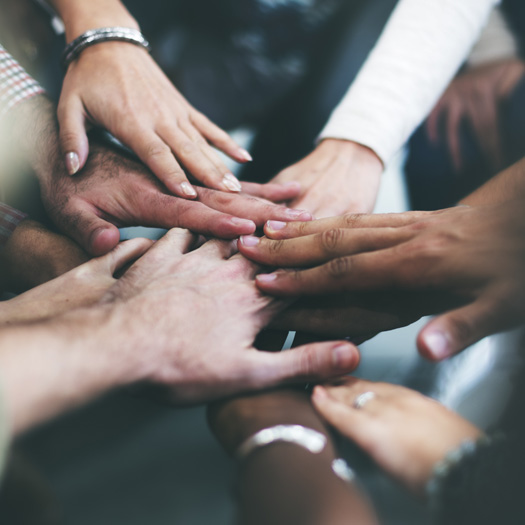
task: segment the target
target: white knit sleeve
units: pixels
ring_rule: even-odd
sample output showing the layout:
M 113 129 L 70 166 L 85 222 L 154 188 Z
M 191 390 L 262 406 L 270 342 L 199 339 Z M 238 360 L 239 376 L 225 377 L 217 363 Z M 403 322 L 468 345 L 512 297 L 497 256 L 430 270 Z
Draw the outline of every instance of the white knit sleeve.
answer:
M 466 58 L 484 26 L 492 10 L 500 0 L 400 0 L 378 41 L 349 90 L 332 114 L 320 137 L 351 140 L 371 148 L 386 164 L 403 145 L 431 110 Z

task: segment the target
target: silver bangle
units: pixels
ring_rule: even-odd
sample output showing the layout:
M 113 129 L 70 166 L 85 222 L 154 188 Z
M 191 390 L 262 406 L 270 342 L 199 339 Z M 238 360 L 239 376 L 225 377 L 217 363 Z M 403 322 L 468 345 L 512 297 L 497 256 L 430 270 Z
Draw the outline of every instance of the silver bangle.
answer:
M 319 432 L 301 425 L 277 425 L 259 431 L 242 443 L 237 451 L 236 456 L 238 460 L 244 459 L 257 449 L 266 446 L 279 442 L 285 442 L 297 445 L 315 454 L 321 453 L 325 447 L 327 440 L 325 436 Z
M 149 43 L 139 30 L 123 27 L 106 27 L 90 30 L 84 33 L 67 45 L 62 55 L 62 64 L 65 69 L 79 56 L 82 51 L 89 47 L 99 43 L 110 41 L 121 41 L 134 44 L 144 48 L 150 52 L 151 48 Z

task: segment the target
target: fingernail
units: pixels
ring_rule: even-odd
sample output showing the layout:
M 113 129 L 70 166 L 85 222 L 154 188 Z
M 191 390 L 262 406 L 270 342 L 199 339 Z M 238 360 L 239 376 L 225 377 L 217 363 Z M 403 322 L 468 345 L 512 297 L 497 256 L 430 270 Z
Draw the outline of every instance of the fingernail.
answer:
M 232 174 L 231 173 L 227 173 L 223 178 L 222 183 L 227 189 L 233 192 L 240 192 L 242 188 L 240 183 L 236 177 Z
M 424 334 L 424 340 L 426 345 L 429 351 L 433 358 L 437 360 L 441 360 L 451 356 L 452 352 L 449 341 L 447 337 L 443 332 L 439 331 L 434 331 Z
M 253 247 L 258 245 L 260 240 L 260 239 L 254 236 L 243 236 L 239 238 L 244 247 Z
M 185 195 L 194 197 L 198 195 L 196 191 L 191 184 L 187 182 L 184 182 L 180 185 L 182 190 Z
M 260 274 L 256 276 L 256 280 L 259 282 L 264 283 L 270 283 L 276 280 L 277 278 L 277 274 L 275 273 L 271 273 L 273 274 Z
M 79 157 L 77 153 L 74 152 L 70 152 L 66 154 L 66 158 L 65 159 L 67 171 L 68 171 L 69 175 L 73 176 L 74 175 L 79 171 L 80 165 Z
M 293 187 L 297 189 L 299 189 L 301 188 L 301 184 L 299 182 L 293 181 L 291 181 L 286 183 L 285 182 L 284 186 L 289 187 Z
M 233 225 L 243 227 L 249 227 L 252 231 L 252 232 L 256 230 L 256 224 L 252 221 L 250 220 L 234 217 L 230 219 L 230 221 Z
M 269 220 L 268 222 L 267 220 L 267 228 L 274 231 L 279 231 L 285 228 L 287 224 L 287 223 L 280 221 Z
M 308 221 L 312 220 L 312 216 L 309 212 L 305 210 L 301 210 L 291 209 L 287 208 L 289 209 L 286 209 L 285 214 L 289 217 L 293 219 Z
M 249 152 L 246 150 L 242 148 L 239 148 L 238 152 L 241 157 L 245 160 L 249 162 L 253 161 L 253 159 Z
M 351 368 L 354 364 L 355 358 L 355 354 L 354 350 L 351 346 L 347 345 L 341 345 L 336 347 L 332 351 L 332 361 L 333 365 L 337 368 L 346 370 Z

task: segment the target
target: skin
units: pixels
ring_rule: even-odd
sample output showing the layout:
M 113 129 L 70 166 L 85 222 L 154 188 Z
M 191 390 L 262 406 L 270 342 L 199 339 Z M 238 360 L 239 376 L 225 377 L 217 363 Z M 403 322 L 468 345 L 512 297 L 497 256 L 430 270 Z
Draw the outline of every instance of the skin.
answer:
M 429 322 L 418 335 L 417 344 L 420 352 L 429 359 L 440 360 L 457 353 L 485 336 L 518 326 L 525 312 L 525 283 L 522 272 L 525 256 L 524 206 L 521 198 L 499 202 L 507 186 L 503 184 L 499 192 L 494 192 L 496 204 L 458 207 L 434 212 L 413 212 L 385 215 L 350 215 L 303 224 L 287 225 L 269 223 L 264 231 L 271 239 L 243 238 L 239 244 L 240 251 L 248 258 L 268 266 L 301 268 L 257 276 L 257 284 L 264 292 L 282 297 L 293 297 L 374 292 L 408 292 L 404 302 L 409 302 L 419 295 L 436 294 L 446 312 Z M 473 195 L 472 202 L 487 201 L 491 192 L 485 189 Z M 509 173 L 505 171 L 498 182 L 506 183 Z M 420 314 L 435 313 L 436 304 L 430 312 L 422 307 Z M 521 163 L 514 168 L 519 176 L 522 172 Z M 490 184 L 492 189 L 499 184 L 496 180 Z
M 268 199 L 283 202 L 297 195 L 299 188 L 296 183 L 285 186 L 272 184 L 263 186 L 249 183 L 244 185 L 245 194 L 229 194 L 205 188 L 197 188 L 198 198 L 190 201 L 171 195 L 152 173 L 140 164 L 101 144 L 92 144 L 91 153 L 87 164 L 80 174 L 73 178 L 68 175 L 60 160 L 57 125 L 52 104 L 44 97 L 38 96 L 18 106 L 11 112 L 13 133 L 11 139 L 12 148 L 24 159 L 29 159 L 39 181 L 43 201 L 50 217 L 58 228 L 80 244 L 91 255 L 103 255 L 116 246 L 119 239 L 118 226 L 131 226 L 186 227 L 196 232 L 222 238 L 234 238 L 240 235 L 253 232 L 269 218 L 284 220 L 310 220 L 311 214 L 270 203 Z
M 240 464 L 236 486 L 238 522 L 249 525 L 303 523 L 307 525 L 324 524 L 334 525 L 352 523 L 357 525 L 376 524 L 377 520 L 366 499 L 357 487 L 343 482 L 333 474 L 330 464 L 337 456 L 331 437 L 323 423 L 315 412 L 306 393 L 292 390 L 278 390 L 271 392 L 241 397 L 214 404 L 208 409 L 208 421 L 213 433 L 224 448 L 232 456 L 243 441 L 261 429 L 280 424 L 299 424 L 320 432 L 327 438 L 327 444 L 320 454 L 312 454 L 295 445 L 285 444 L 275 444 L 264 447 L 254 452 Z
M 89 145 L 85 129 L 93 125 L 105 128 L 134 151 L 171 193 L 182 198 L 197 198 L 195 188 L 189 183 L 182 166 L 206 187 L 229 192 L 241 192 L 241 186 L 219 157 L 212 146 L 216 147 L 235 160 L 243 163 L 251 160 L 250 155 L 236 144 L 228 135 L 188 103 L 145 50 L 129 43 L 108 42 L 98 44 L 86 50 L 69 66 L 64 82 L 58 108 L 61 146 L 69 173 L 74 174 L 83 167 L 88 157 Z M 119 1 L 52 0 L 53 4 L 64 21 L 68 43 L 87 31 L 95 28 L 120 26 L 138 29 L 138 24 Z
M 44 283 L 64 273 L 89 260 L 88 254 L 77 244 L 69 238 L 51 231 L 37 222 L 27 219 L 21 222 L 16 228 L 0 251 L 0 288 L 7 292 L 19 293 Z
M 460 172 L 463 166 L 463 160 L 461 156 L 460 131 L 461 124 L 466 121 L 471 127 L 482 151 L 495 170 L 502 169 L 504 162 L 501 137 L 499 131 L 499 115 L 501 106 L 511 95 L 525 73 L 525 63 L 517 59 L 509 59 L 472 68 L 457 77 L 451 84 L 428 118 L 426 127 L 429 138 L 435 144 L 446 141 L 455 171 Z M 444 133 L 440 134 L 440 125 L 443 125 Z
M 435 465 L 449 453 L 457 448 L 466 440 L 476 440 L 482 435 L 480 430 L 436 401 L 404 387 L 383 383 L 376 383 L 354 378 L 347 378 L 333 385 L 319 386 L 315 387 L 312 397 L 312 403 L 320 415 L 346 437 L 354 442 L 372 457 L 379 466 L 417 495 L 423 495 L 425 487 Z M 376 396 L 359 409 L 354 407 L 355 399 L 364 392 L 373 392 Z
M 354 142 L 345 140 L 325 139 L 306 157 L 295 164 L 285 169 L 274 178 L 273 182 L 283 183 L 293 181 L 300 182 L 302 190 L 300 194 L 290 202 L 290 206 L 297 207 L 310 211 L 315 217 L 320 218 L 343 214 L 348 212 L 361 213 L 369 213 L 373 211 L 379 188 L 383 166 L 381 160 L 372 150 Z
M 185 253 L 196 240 L 187 231 L 174 229 L 170 231 L 143 256 L 114 284 L 108 289 L 101 300 L 91 307 L 78 309 L 52 319 L 13 326 L 0 330 L 0 366 L 4 396 L 12 430 L 15 435 L 37 424 L 100 395 L 109 389 L 143 381 L 149 381 L 169 388 L 175 404 L 191 404 L 232 395 L 239 392 L 264 389 L 281 384 L 333 378 L 352 371 L 359 361 L 358 349 L 343 341 L 308 345 L 289 352 L 274 354 L 255 350 L 252 345 L 257 334 L 279 308 L 275 301 L 260 294 L 252 281 L 257 268 L 240 256 L 232 256 L 234 249 L 232 242 L 210 241 L 191 253 Z M 208 329 L 202 331 L 203 318 Z

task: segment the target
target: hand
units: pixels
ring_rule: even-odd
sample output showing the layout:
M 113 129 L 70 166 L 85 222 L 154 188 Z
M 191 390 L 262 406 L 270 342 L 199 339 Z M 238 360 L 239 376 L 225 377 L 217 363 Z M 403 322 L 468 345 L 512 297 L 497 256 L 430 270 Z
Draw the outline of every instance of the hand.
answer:
M 235 246 L 231 242 L 209 241 L 197 250 L 184 255 L 192 243 L 193 237 L 183 230 L 171 230 L 166 236 L 155 244 L 108 292 L 103 302 L 115 306 L 115 315 L 125 328 L 121 330 L 125 343 L 118 345 L 123 353 L 119 358 L 131 364 L 135 363 L 142 379 L 148 379 L 171 387 L 173 400 L 177 403 L 192 403 L 230 395 L 237 392 L 267 388 L 282 383 L 302 381 L 340 375 L 355 368 L 359 359 L 357 349 L 345 342 L 315 344 L 278 354 L 257 351 L 251 346 L 259 331 L 281 307 L 274 300 L 259 293 L 252 279 L 258 268 L 239 255 L 233 256 Z
M 467 121 L 471 125 L 480 147 L 495 170 L 501 169 L 503 161 L 502 147 L 499 129 L 499 116 L 502 102 L 509 98 L 518 83 L 525 73 L 525 63 L 516 59 L 512 59 L 473 68 L 459 76 L 453 81 L 427 120 L 427 131 L 431 142 L 436 144 L 440 142 L 439 125 L 444 120 L 446 132 L 445 140 L 447 141 L 454 168 L 458 173 L 462 168 L 460 136 L 460 127 L 463 121 Z
M 0 252 L 0 276 L 1 288 L 6 291 L 19 293 L 49 281 L 85 262 L 89 259 L 88 254 L 69 238 L 51 231 L 42 225 L 30 219 L 26 219 L 17 226 L 5 245 Z
M 379 466 L 396 479 L 418 494 L 422 494 L 436 464 L 450 452 L 459 447 L 464 440 L 474 440 L 480 437 L 481 431 L 437 402 L 418 393 L 403 387 L 384 383 L 376 383 L 348 377 L 335 385 L 316 386 L 312 396 L 314 406 L 324 419 L 345 436 L 353 441 L 372 457 Z M 359 409 L 355 408 L 354 403 L 359 394 L 372 391 L 376 396 Z
M 36 322 L 55 317 L 79 308 L 91 306 L 99 301 L 116 281 L 114 274 L 135 260 L 148 250 L 154 242 L 146 239 L 134 239 L 121 243 L 107 255 L 86 262 L 30 290 L 7 301 L 0 302 L 0 325 L 11 325 L 29 322 Z M 57 255 L 67 254 L 66 250 L 60 250 Z
M 105 128 L 134 151 L 171 193 L 183 198 L 196 198 L 197 194 L 184 173 L 182 165 L 198 180 L 208 187 L 229 192 L 241 191 L 239 183 L 211 146 L 216 147 L 238 162 L 248 162 L 252 157 L 231 139 L 229 135 L 210 121 L 188 103 L 145 50 L 128 43 L 100 43 L 84 51 L 69 67 L 63 85 L 58 110 L 60 126 L 60 140 L 69 173 L 73 175 L 79 171 L 87 161 L 89 146 L 85 128 L 93 125 Z M 66 37 L 69 42 L 89 29 L 119 25 L 138 29 L 137 23 L 119 2 L 90 1 L 91 5 L 52 0 L 66 24 Z
M 283 297 L 376 291 L 404 291 L 425 294 L 429 293 L 444 294 L 451 302 L 444 309 L 452 310 L 430 321 L 419 334 L 417 342 L 420 352 L 430 359 L 442 359 L 457 353 L 485 336 L 521 325 L 525 311 L 525 281 L 522 270 L 525 260 L 525 209 L 521 199 L 493 206 L 461 207 L 433 212 L 414 212 L 386 215 L 350 215 L 303 224 L 297 223 L 286 225 L 269 223 L 264 231 L 275 240 L 250 238 L 241 239 L 239 246 L 242 254 L 262 264 L 273 266 L 314 267 L 303 270 L 290 270 L 257 276 L 257 285 L 264 292 Z
M 119 239 L 117 226 L 154 226 L 168 228 L 176 226 L 188 228 L 197 233 L 222 238 L 234 238 L 242 234 L 254 232 L 257 226 L 262 226 L 269 217 L 284 220 L 310 220 L 310 213 L 285 208 L 249 195 L 227 194 L 205 188 L 197 188 L 198 199 L 191 201 L 168 195 L 151 174 L 139 164 L 104 148 L 93 147 L 91 156 L 83 173 L 74 178 L 56 174 L 42 185 L 42 197 L 48 213 L 57 226 L 94 255 L 105 254 L 116 245 Z M 248 183 L 248 191 L 280 200 L 296 193 L 296 188 L 271 185 L 266 188 Z
M 372 212 L 378 192 L 383 167 L 381 162 L 372 150 L 350 141 L 331 139 L 325 139 L 306 157 L 297 163 L 285 169 L 274 178 L 273 182 L 282 183 L 292 181 L 300 182 L 303 191 L 298 197 L 291 201 L 290 206 L 304 208 L 318 218 L 343 214 L 347 212 Z

